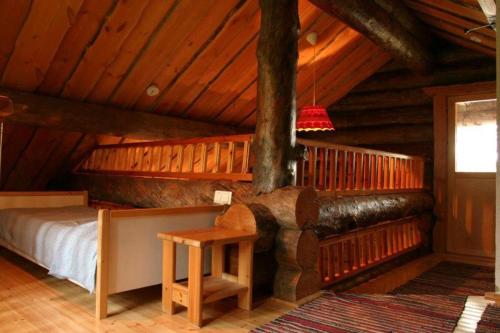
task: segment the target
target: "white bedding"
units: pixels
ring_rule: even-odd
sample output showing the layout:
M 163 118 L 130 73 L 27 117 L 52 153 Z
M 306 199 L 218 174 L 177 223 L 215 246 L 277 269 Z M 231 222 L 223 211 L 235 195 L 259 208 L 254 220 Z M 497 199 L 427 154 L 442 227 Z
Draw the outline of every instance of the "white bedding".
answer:
M 97 210 L 87 207 L 63 207 L 61 208 L 40 208 L 0 209 L 0 239 L 19 252 L 31 258 L 41 265 L 49 269 L 49 273 L 59 278 L 71 279 L 93 293 L 95 286 L 96 260 L 97 254 Z

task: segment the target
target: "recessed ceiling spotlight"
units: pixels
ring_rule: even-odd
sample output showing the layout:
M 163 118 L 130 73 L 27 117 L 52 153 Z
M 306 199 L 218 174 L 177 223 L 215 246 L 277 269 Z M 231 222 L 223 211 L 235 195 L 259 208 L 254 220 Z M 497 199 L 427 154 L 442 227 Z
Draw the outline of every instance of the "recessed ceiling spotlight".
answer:
M 159 93 L 160 92 L 159 87 L 154 84 L 153 84 L 148 87 L 147 88 L 146 92 L 148 96 L 153 97 L 153 96 L 157 96 Z

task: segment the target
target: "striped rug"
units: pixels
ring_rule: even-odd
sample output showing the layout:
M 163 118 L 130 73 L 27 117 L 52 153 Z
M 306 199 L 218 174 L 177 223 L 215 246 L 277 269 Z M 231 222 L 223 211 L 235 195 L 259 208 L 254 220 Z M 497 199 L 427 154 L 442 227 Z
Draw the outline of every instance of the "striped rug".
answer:
M 442 262 L 430 270 L 393 291 L 391 294 L 408 294 L 443 295 L 480 296 L 484 295 L 487 292 L 494 290 L 494 269 L 492 268 L 458 263 Z
M 371 295 L 344 293 L 335 293 L 328 291 L 318 298 L 263 326 L 254 330 L 253 332 L 333 332 L 337 333 L 346 332 L 390 332 L 395 333 L 452 332 L 459 318 L 465 303 L 464 299 L 459 297 L 439 296 L 431 295 L 427 296 L 415 295 Z
M 261 327 L 252 332 L 299 332 L 370 333 L 374 332 L 395 333 L 452 332 L 461 316 L 468 296 L 473 295 L 482 295 L 486 292 L 494 289 L 494 271 L 490 268 L 454 263 L 444 262 L 393 291 L 390 295 L 372 295 L 326 292 L 320 297 Z M 485 321 L 486 325 L 492 325 L 490 321 Z M 493 330 L 484 332 L 497 332 Z
M 477 326 L 476 333 L 496 333 L 500 332 L 500 307 L 496 307 L 492 305 L 488 305 L 479 322 Z

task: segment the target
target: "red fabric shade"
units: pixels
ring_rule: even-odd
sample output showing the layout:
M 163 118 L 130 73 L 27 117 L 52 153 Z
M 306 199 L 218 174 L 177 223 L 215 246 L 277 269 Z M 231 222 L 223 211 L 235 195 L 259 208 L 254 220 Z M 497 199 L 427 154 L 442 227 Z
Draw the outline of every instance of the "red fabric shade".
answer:
M 296 125 L 296 131 L 331 131 L 335 130 L 335 129 L 329 117 L 325 108 L 321 106 L 306 106 L 300 109 Z

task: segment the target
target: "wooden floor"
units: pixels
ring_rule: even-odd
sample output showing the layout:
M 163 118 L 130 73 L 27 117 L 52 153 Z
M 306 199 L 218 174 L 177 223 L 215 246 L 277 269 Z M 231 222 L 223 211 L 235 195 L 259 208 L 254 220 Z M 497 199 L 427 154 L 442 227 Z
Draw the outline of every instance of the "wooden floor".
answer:
M 13 332 L 19 333 L 28 332 L 159 332 L 191 332 L 199 330 L 187 321 L 185 311 L 171 317 L 161 312 L 161 287 L 153 287 L 111 296 L 110 301 L 110 311 L 113 315 L 107 319 L 98 322 L 93 318 L 95 298 L 83 289 L 68 281 L 56 279 L 47 275 L 47 271 L 5 250 L 0 247 L 0 333 Z M 250 312 L 236 309 L 236 300 L 218 302 L 206 307 L 204 312 L 205 326 L 201 331 L 206 332 L 247 332 L 284 314 L 292 309 L 293 305 L 268 298 L 256 306 L 255 310 Z
M 254 311 L 249 312 L 237 309 L 235 300 L 217 302 L 204 308 L 205 325 L 201 331 L 187 321 L 185 311 L 171 317 L 161 312 L 161 290 L 158 286 L 111 296 L 110 301 L 111 318 L 100 321 L 94 320 L 94 296 L 70 282 L 56 279 L 47 275 L 47 271 L 0 247 L 0 333 L 13 332 L 19 333 L 28 332 L 191 332 L 195 331 L 210 332 L 247 332 L 280 316 L 293 309 L 294 305 L 273 299 L 264 300 L 256 304 Z M 351 290 L 356 292 L 369 293 L 385 293 L 415 277 L 437 264 L 443 259 L 435 254 L 411 262 Z M 470 310 L 465 312 L 456 332 L 471 332 L 482 311 L 478 311 L 477 300 L 473 300 Z

